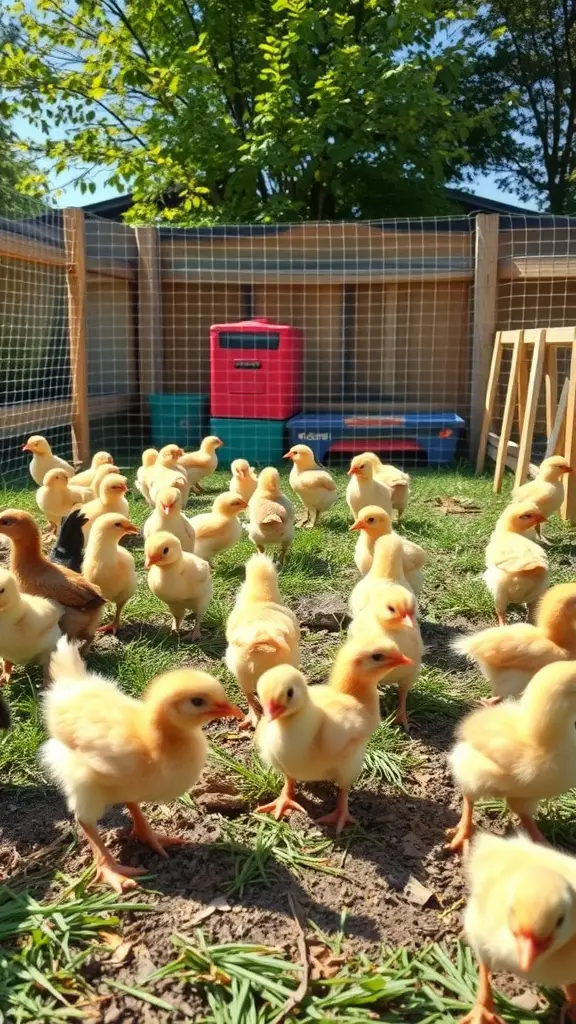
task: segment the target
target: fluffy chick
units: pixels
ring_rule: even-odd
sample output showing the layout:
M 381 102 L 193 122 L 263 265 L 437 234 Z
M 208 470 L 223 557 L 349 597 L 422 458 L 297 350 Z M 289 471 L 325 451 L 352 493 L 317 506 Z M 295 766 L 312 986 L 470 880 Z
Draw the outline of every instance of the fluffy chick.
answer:
M 81 472 L 74 475 L 71 480 L 71 485 L 91 488 L 96 471 L 103 465 L 114 466 L 114 459 L 110 453 L 103 451 L 99 451 L 94 454 L 89 468 Z
M 75 506 L 90 501 L 92 494 L 90 488 L 77 486 L 73 486 L 67 473 L 59 468 L 49 470 L 44 479 L 43 486 L 39 488 L 36 494 L 36 499 L 38 506 L 45 515 L 55 534 L 58 530 L 62 519 L 68 515 Z
M 514 489 L 512 493 L 512 499 L 515 503 L 525 501 L 529 501 L 536 506 L 545 518 L 559 511 L 564 499 L 564 484 L 563 479 L 565 475 L 576 471 L 563 456 L 555 455 L 543 460 L 534 479 Z
M 195 532 L 189 521 L 182 511 L 182 494 L 180 488 L 170 487 L 159 491 L 156 501 L 155 509 L 145 522 L 143 532 L 145 539 L 160 531 L 167 532 L 178 538 L 181 544 L 183 551 L 193 553 L 195 545 Z
M 87 581 L 83 576 L 62 565 L 54 564 L 43 556 L 39 529 L 29 513 L 16 509 L 7 509 L 0 513 L 0 534 L 7 536 L 11 544 L 10 569 L 15 575 L 22 593 L 44 597 L 64 607 L 59 623 L 63 632 L 70 637 L 80 639 L 89 645 L 100 621 L 104 600 L 98 589 Z
M 392 534 L 378 538 L 375 544 L 372 566 L 366 576 L 357 583 L 350 596 L 349 603 L 350 614 L 354 618 L 367 606 L 374 601 L 373 594 L 382 582 L 399 585 L 407 590 L 410 594 L 414 595 L 405 575 L 403 565 L 403 551 L 402 540 L 397 534 Z
M 190 490 L 185 471 L 178 463 L 183 454 L 183 450 L 178 445 L 170 444 L 161 448 L 155 462 L 145 474 L 145 480 L 148 490 L 150 504 L 154 507 L 159 491 L 170 486 L 176 486 L 182 488 L 183 505 L 186 505 Z
M 27 664 L 34 661 L 46 667 L 50 656 L 62 634 L 58 624 L 63 612 L 62 606 L 43 598 L 20 593 L 16 577 L 6 569 L 0 567 L 0 657 L 4 663 L 4 667 L 0 682 L 9 682 L 14 664 Z
M 173 631 L 178 632 L 187 613 L 191 611 L 195 614 L 195 625 L 190 637 L 191 641 L 199 639 L 201 622 L 212 597 L 212 580 L 210 566 L 206 561 L 194 554 L 183 552 L 180 542 L 177 538 L 167 532 L 160 532 L 147 539 L 145 545 L 145 566 L 148 570 L 148 584 L 152 593 L 167 605 L 173 616 Z
M 106 476 L 113 474 L 120 474 L 120 468 L 113 463 L 105 463 L 97 468 L 93 476 L 91 485 L 92 495 L 93 498 L 98 498 L 100 495 L 100 489 L 102 482 Z
M 357 518 L 361 510 L 367 506 L 377 506 L 385 510 L 392 519 L 393 512 L 391 490 L 384 482 L 375 477 L 371 453 L 364 453 L 353 457 L 348 471 L 349 481 L 346 493 L 346 501 L 354 517 Z
M 232 493 L 239 494 L 245 501 L 249 502 L 256 489 L 258 480 L 258 475 L 253 467 L 250 466 L 247 460 L 243 459 L 236 459 L 231 464 L 231 478 L 228 490 Z
M 255 698 L 257 682 L 264 672 L 278 664 L 289 664 L 295 667 L 300 666 L 300 632 L 297 619 L 291 611 L 283 605 L 279 589 L 277 571 L 271 560 L 264 554 L 255 554 L 245 563 L 246 579 L 238 593 L 235 605 L 228 619 L 226 629 L 227 648 L 225 658 L 226 665 L 235 676 L 248 702 L 249 711 L 241 727 L 256 726 L 260 716 L 260 707 Z
M 74 469 L 70 464 L 52 453 L 51 447 L 45 438 L 40 435 L 30 436 L 21 451 L 32 453 L 32 458 L 28 467 L 33 480 L 38 487 L 43 484 L 46 473 L 53 469 L 63 469 L 69 477 L 74 477 Z
M 213 503 L 211 512 L 198 514 L 190 519 L 195 535 L 195 553 L 210 563 L 217 553 L 234 545 L 241 539 L 242 529 L 238 516 L 247 506 L 246 501 L 238 495 L 228 492 L 224 492 L 217 497 Z
M 127 478 L 118 474 L 110 473 L 105 476 L 99 487 L 99 497 L 83 505 L 82 512 L 87 521 L 83 528 L 84 538 L 88 541 L 93 524 L 102 515 L 111 513 L 125 517 L 129 517 L 129 507 L 125 496 L 128 491 Z
M 257 693 L 264 713 L 255 733 L 255 742 L 264 761 L 283 773 L 285 780 L 283 790 L 277 799 L 257 809 L 259 813 L 273 813 L 277 820 L 291 810 L 304 810 L 295 800 L 295 781 L 333 781 L 339 788 L 337 804 L 333 812 L 319 819 L 319 823 L 335 825 L 338 833 L 349 823 L 355 823 L 348 809 L 349 791 L 361 770 L 367 741 L 380 724 L 378 685 L 389 672 L 408 661 L 395 643 L 385 637 L 367 646 L 362 640 L 350 639 L 338 653 L 328 684 L 308 687 L 302 673 L 292 666 L 281 665 L 267 671 L 258 682 Z
M 188 668 L 173 671 L 157 677 L 150 683 L 141 700 L 130 697 L 121 692 L 113 681 L 88 671 L 74 646 L 61 640 L 51 662 L 52 686 L 45 695 L 44 710 L 49 739 L 42 748 L 42 762 L 66 797 L 69 809 L 74 814 L 92 849 L 98 879 L 110 884 L 118 893 L 135 886 L 134 876 L 145 873 L 143 869 L 123 866 L 115 861 L 100 836 L 97 825 L 107 806 L 124 803 L 134 822 L 133 835 L 165 857 L 165 848 L 183 841 L 154 832 L 139 806 L 143 802 L 168 803 L 189 790 L 199 777 L 205 764 L 207 744 L 201 728 L 216 717 L 242 717 L 242 712 L 230 703 L 221 684 L 210 675 Z
M 217 449 L 223 446 L 224 442 L 216 436 L 210 435 L 202 440 L 199 450 L 182 454 L 178 461 L 180 466 L 185 470 L 189 487 L 197 493 L 203 493 L 200 482 L 215 472 L 218 464 Z
M 476 663 L 485 678 L 490 682 L 493 696 L 488 703 L 497 703 L 504 698 L 519 696 L 535 673 L 547 664 L 576 658 L 576 583 L 564 583 L 551 588 L 546 593 L 538 606 L 535 625 L 520 623 L 487 629 L 474 634 L 457 638 L 452 644 L 453 649 Z
M 367 506 L 361 510 L 356 521 L 350 526 L 350 531 L 358 531 L 359 535 L 356 545 L 354 558 L 356 566 L 364 576 L 368 573 L 372 565 L 375 544 L 378 537 L 390 535 L 393 531 L 390 518 L 387 512 L 376 506 Z M 417 596 L 421 593 L 424 579 L 423 568 L 427 561 L 427 555 L 424 549 L 413 542 L 402 537 L 402 554 L 404 574 L 411 588 Z
M 314 528 L 323 513 L 330 510 L 336 502 L 338 497 L 336 485 L 329 472 L 316 464 L 314 454 L 309 446 L 299 444 L 293 447 L 283 457 L 291 460 L 293 464 L 289 478 L 290 485 L 294 491 L 300 498 L 306 510 L 305 517 L 301 525 L 306 528 Z
M 149 506 L 153 508 L 154 504 L 151 500 L 149 494 L 149 489 L 147 477 L 147 471 L 151 469 L 155 464 L 159 453 L 157 449 L 153 448 L 147 448 L 142 455 L 141 465 L 138 469 L 135 484 L 136 488 L 142 495 Z
M 532 502 L 524 502 L 507 507 L 499 518 L 486 550 L 486 570 L 482 576 L 493 597 L 500 627 L 506 625 L 506 611 L 509 604 L 527 604 L 529 619 L 534 615 L 537 603 L 548 586 L 548 559 L 538 544 L 523 535 L 544 521 L 544 517 Z
M 530 681 L 519 700 L 473 711 L 458 726 L 456 744 L 448 758 L 454 778 L 464 797 L 461 819 L 449 847 L 454 850 L 463 847 L 472 834 L 474 805 L 477 800 L 488 797 L 504 799 L 533 840 L 539 841 L 543 838 L 534 821 L 534 814 L 539 800 L 556 797 L 576 785 L 576 733 L 573 725 L 576 712 L 576 661 L 550 664 L 539 670 Z
M 116 634 L 123 608 L 137 590 L 137 579 L 134 560 L 129 551 L 119 546 L 119 542 L 125 535 L 139 535 L 139 528 L 125 517 L 114 513 L 105 513 L 94 522 L 85 550 L 82 572 L 85 578 L 99 588 L 104 598 L 115 605 L 115 616 L 112 623 L 100 628 L 100 631 Z
M 547 988 L 562 987 L 568 1001 L 561 1019 L 576 1019 L 576 858 L 520 837 L 505 839 L 485 834 L 476 839 L 465 868 L 470 894 L 464 917 L 464 932 L 479 961 L 480 984 L 474 1008 L 463 1020 L 469 1024 L 504 1024 L 496 1014 L 491 985 L 491 971 L 505 971 Z
M 366 641 L 384 636 L 395 642 L 402 653 L 411 659 L 411 664 L 403 664 L 388 673 L 384 681 L 387 685 L 398 684 L 398 705 L 394 721 L 408 731 L 408 721 L 406 703 L 408 693 L 415 683 L 420 673 L 424 648 L 420 631 L 416 618 L 416 597 L 403 586 L 382 582 L 375 584 L 371 592 L 369 603 L 350 624 L 349 636 L 361 637 Z
M 375 453 L 370 452 L 366 454 L 372 462 L 376 479 L 380 480 L 390 488 L 393 509 L 397 511 L 398 521 L 400 521 L 405 511 L 409 501 L 411 480 L 408 474 L 391 464 L 383 464 L 380 459 Z
M 248 505 L 249 518 L 247 528 L 248 534 L 260 553 L 268 546 L 280 546 L 280 564 L 282 564 L 292 542 L 294 534 L 294 516 L 292 504 L 282 491 L 278 471 L 273 467 L 265 467 L 261 472 L 257 484 L 257 488 Z

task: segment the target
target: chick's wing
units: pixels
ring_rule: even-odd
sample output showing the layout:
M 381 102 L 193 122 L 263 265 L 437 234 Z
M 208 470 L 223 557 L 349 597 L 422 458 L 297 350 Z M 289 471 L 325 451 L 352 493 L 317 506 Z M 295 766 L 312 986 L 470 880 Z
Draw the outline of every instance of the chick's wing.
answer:
M 77 754 L 97 773 L 109 776 L 126 775 L 137 768 L 139 759 L 144 753 L 136 728 L 140 710 L 138 702 L 109 686 L 104 694 L 99 685 L 93 692 L 84 690 L 76 696 L 52 704 L 49 708 L 47 720 L 51 735 Z
M 36 590 L 42 590 L 42 595 L 66 607 L 82 608 L 93 604 L 100 605 L 105 603 L 99 589 L 79 574 L 65 567 L 46 563 L 35 578 Z

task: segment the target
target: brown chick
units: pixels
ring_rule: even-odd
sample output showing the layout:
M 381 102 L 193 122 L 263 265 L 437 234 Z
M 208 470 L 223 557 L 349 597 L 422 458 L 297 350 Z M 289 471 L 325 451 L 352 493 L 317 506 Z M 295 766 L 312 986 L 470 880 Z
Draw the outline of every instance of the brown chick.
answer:
M 386 636 L 397 644 L 402 653 L 410 658 L 411 664 L 403 664 L 386 675 L 385 685 L 398 684 L 398 706 L 394 721 L 408 731 L 408 721 L 406 703 L 408 693 L 415 683 L 420 673 L 424 648 L 420 631 L 416 618 L 417 605 L 415 596 L 403 586 L 383 582 L 374 586 L 371 593 L 369 603 L 350 624 L 349 636 L 361 637 L 366 641 Z
M 165 848 L 184 841 L 154 832 L 140 807 L 141 802 L 168 803 L 190 789 L 200 776 L 206 760 L 207 744 L 201 728 L 213 719 L 225 717 L 242 718 L 242 712 L 229 702 L 221 684 L 209 674 L 188 668 L 165 673 L 152 681 L 140 700 L 120 692 L 114 681 L 87 671 L 76 647 L 62 639 L 51 661 L 52 686 L 45 695 L 45 721 L 50 738 L 42 748 L 42 761 L 66 797 L 69 809 L 73 812 L 92 849 L 98 879 L 110 884 L 118 893 L 135 886 L 134 876 L 146 873 L 144 869 L 124 866 L 115 861 L 100 836 L 97 825 L 107 806 L 122 803 L 126 805 L 134 824 L 132 835 L 148 845 L 161 856 L 166 857 Z
M 349 640 L 338 653 L 327 685 L 307 686 L 304 676 L 293 666 L 283 665 L 268 670 L 258 681 L 257 692 L 264 715 L 256 730 L 255 741 L 263 760 L 284 774 L 285 782 L 280 797 L 268 804 L 257 808 L 258 813 L 272 813 L 277 820 L 291 810 L 304 810 L 295 800 L 295 781 L 333 781 L 339 788 L 337 806 L 333 812 L 319 819 L 319 823 L 335 825 L 337 833 L 354 820 L 348 809 L 349 790 L 361 771 L 367 742 L 380 723 L 378 685 L 390 671 L 410 661 L 394 642 L 384 637 L 370 644 L 354 639 Z
M 38 506 L 44 513 L 50 524 L 54 533 L 58 530 L 62 519 L 69 515 L 74 507 L 90 500 L 92 492 L 89 488 L 74 486 L 66 472 L 57 467 L 46 474 L 43 484 L 36 493 L 36 499 Z
M 100 627 L 99 631 L 116 635 L 118 629 L 123 608 L 136 592 L 137 580 L 134 559 L 130 552 L 119 546 L 119 542 L 125 535 L 139 535 L 139 528 L 125 517 L 112 513 L 106 513 L 95 520 L 85 551 L 82 568 L 82 573 L 87 580 L 97 586 L 106 600 L 115 604 L 115 615 L 112 623 Z
M 137 472 L 135 485 L 137 489 L 142 495 L 149 506 L 153 508 L 154 504 L 151 499 L 149 493 L 149 489 L 147 476 L 147 472 L 151 467 L 155 465 L 159 452 L 154 448 L 147 448 L 142 455 L 142 463 Z
M 538 544 L 524 535 L 546 519 L 532 502 L 523 502 L 507 507 L 499 518 L 486 550 L 486 570 L 482 576 L 493 597 L 500 627 L 506 625 L 506 611 L 509 604 L 527 604 L 529 619 L 534 616 L 537 603 L 547 588 L 549 575 L 547 557 Z
M 217 497 L 213 503 L 211 512 L 198 514 L 189 520 L 195 534 L 195 554 L 209 562 L 221 551 L 233 546 L 240 541 L 242 534 L 242 527 L 238 519 L 239 513 L 248 507 L 246 501 L 238 495 L 228 492 L 224 492 Z
M 266 467 L 260 471 L 256 490 L 248 505 L 249 520 L 246 531 L 260 553 L 270 546 L 280 546 L 279 564 L 282 565 L 294 537 L 294 515 L 292 503 L 282 492 L 278 470 L 273 467 Z
M 547 988 L 562 987 L 567 1000 L 561 1020 L 576 1020 L 576 861 L 574 857 L 520 837 L 505 839 L 483 833 L 475 841 L 465 867 L 470 894 L 464 917 L 464 932 L 479 961 L 480 983 L 475 1006 L 460 1024 L 505 1024 L 496 1013 L 491 984 L 491 971 L 505 971 Z
M 74 475 L 70 481 L 73 486 L 87 487 L 91 488 L 96 471 L 103 465 L 114 466 L 114 459 L 110 453 L 103 451 L 97 451 L 94 455 L 92 459 L 90 468 Z
M 255 698 L 257 682 L 261 675 L 270 668 L 285 663 L 300 667 L 300 651 L 299 646 L 300 632 L 297 620 L 292 611 L 283 605 L 279 589 L 277 571 L 271 560 L 265 554 L 254 554 L 245 565 L 246 579 L 238 593 L 235 605 L 227 621 L 226 634 L 228 645 L 225 656 L 225 664 L 235 676 L 248 702 L 249 711 L 240 728 L 255 726 L 260 718 L 260 707 Z
M 203 492 L 200 482 L 215 472 L 218 465 L 217 449 L 223 446 L 224 442 L 214 435 L 210 435 L 202 440 L 199 450 L 182 454 L 179 458 L 178 463 L 186 472 L 189 487 L 199 494 Z
M 387 512 L 376 506 L 368 506 L 361 509 L 357 519 L 349 529 L 359 533 L 354 556 L 355 563 L 362 575 L 367 575 L 372 565 L 375 543 L 379 537 L 393 534 L 392 525 L 390 517 Z M 417 596 L 421 593 L 424 579 L 423 568 L 427 561 L 427 555 L 424 549 L 413 542 L 402 537 L 402 555 L 404 574 L 411 588 Z
M 98 588 L 91 584 L 81 575 L 67 568 L 48 561 L 42 554 L 39 530 L 31 515 L 23 510 L 8 509 L 0 513 L 0 534 L 7 536 L 11 543 L 11 570 L 15 576 L 22 593 L 34 595 L 54 601 L 63 606 L 64 612 L 59 621 L 60 628 L 69 637 L 85 641 L 86 648 L 90 644 L 99 624 L 105 602 Z
M 576 733 L 574 727 L 576 712 L 576 661 L 549 664 L 538 671 L 528 684 L 519 700 L 473 711 L 458 726 L 456 743 L 449 756 L 451 771 L 464 799 L 461 819 L 449 847 L 454 850 L 464 847 L 472 834 L 474 803 L 482 798 L 499 797 L 506 801 L 532 839 L 541 842 L 543 838 L 533 819 L 539 801 L 560 795 L 576 785 Z
M 28 468 L 32 478 L 39 488 L 43 483 L 45 475 L 52 469 L 63 469 L 70 478 L 74 475 L 74 469 L 69 463 L 52 453 L 51 447 L 45 438 L 40 435 L 31 435 L 21 451 L 32 453 L 32 458 Z
M 457 638 L 452 644 L 453 649 L 478 664 L 479 669 L 491 685 L 493 697 L 486 703 L 499 703 L 503 698 L 519 696 L 535 673 L 547 664 L 576 658 L 576 583 L 564 583 L 556 586 L 547 591 L 538 607 L 535 625 L 520 623 L 486 629 L 474 634 Z
M 228 488 L 230 492 L 239 494 L 245 501 L 249 502 L 256 489 L 258 480 L 258 475 L 253 467 L 251 467 L 248 461 L 244 459 L 236 459 L 231 464 L 231 480 Z
M 88 540 L 94 522 L 101 516 L 108 513 L 119 515 L 128 518 L 129 514 L 129 507 L 125 496 L 128 491 L 127 478 L 118 474 L 110 473 L 104 477 L 99 486 L 99 497 L 83 505 L 82 512 L 87 521 L 83 528 L 84 538 Z

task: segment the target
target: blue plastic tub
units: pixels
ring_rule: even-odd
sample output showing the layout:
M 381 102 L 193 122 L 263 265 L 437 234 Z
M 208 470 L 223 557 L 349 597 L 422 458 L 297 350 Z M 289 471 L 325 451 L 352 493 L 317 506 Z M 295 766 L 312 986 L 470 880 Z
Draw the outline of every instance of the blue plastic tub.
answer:
M 209 404 L 209 396 L 205 394 L 149 394 L 147 398 L 151 421 L 151 430 L 152 444 L 158 448 L 170 443 L 175 443 L 185 447 L 197 447 L 202 438 L 207 432 Z

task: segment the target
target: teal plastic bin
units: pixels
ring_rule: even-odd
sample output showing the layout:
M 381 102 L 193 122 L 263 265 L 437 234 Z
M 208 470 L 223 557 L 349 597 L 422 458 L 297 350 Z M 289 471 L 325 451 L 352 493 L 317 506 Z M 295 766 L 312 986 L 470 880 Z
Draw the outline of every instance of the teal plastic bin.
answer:
M 171 442 L 184 447 L 197 447 L 203 436 L 207 433 L 209 398 L 207 394 L 149 394 L 148 400 L 151 422 L 151 434 L 153 447 L 159 448 Z
M 226 418 L 214 418 L 210 419 L 210 433 L 218 436 L 224 443 L 224 447 L 217 451 L 219 462 L 229 465 L 235 458 L 245 458 L 252 464 L 260 466 L 280 463 L 286 450 L 285 421 Z

